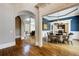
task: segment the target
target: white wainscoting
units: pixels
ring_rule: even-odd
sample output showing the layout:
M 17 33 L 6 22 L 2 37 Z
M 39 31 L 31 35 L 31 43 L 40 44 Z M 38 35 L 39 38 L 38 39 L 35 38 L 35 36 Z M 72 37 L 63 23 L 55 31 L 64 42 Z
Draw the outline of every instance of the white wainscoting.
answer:
M 71 37 L 74 39 L 78 39 L 79 41 L 79 31 L 71 31 L 74 35 Z
M 0 44 L 0 49 L 7 48 L 13 46 L 15 46 L 15 42 L 8 42 L 10 43 Z

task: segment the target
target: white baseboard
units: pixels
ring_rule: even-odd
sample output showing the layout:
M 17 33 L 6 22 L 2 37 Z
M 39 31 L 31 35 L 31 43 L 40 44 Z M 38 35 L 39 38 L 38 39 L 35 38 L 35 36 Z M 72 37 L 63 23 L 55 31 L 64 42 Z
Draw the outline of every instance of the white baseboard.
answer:
M 10 43 L 0 44 L 0 49 L 7 48 L 13 46 L 15 46 L 15 42 L 8 42 Z
M 22 35 L 21 40 L 25 39 Z
M 16 38 L 20 38 L 22 36 L 16 36 Z

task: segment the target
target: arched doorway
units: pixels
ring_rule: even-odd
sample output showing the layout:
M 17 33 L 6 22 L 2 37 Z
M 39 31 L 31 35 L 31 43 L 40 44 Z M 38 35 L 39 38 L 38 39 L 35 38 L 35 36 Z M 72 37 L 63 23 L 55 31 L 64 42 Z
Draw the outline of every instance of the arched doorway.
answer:
M 25 41 L 30 43 L 31 44 L 35 44 L 35 16 L 32 12 L 28 11 L 23 11 L 19 12 L 17 17 L 15 19 L 15 32 L 16 38 L 20 38 L 21 40 L 24 39 Z
M 15 17 L 15 31 L 16 39 L 20 39 L 21 37 L 21 20 L 20 16 L 16 16 L 18 17 Z

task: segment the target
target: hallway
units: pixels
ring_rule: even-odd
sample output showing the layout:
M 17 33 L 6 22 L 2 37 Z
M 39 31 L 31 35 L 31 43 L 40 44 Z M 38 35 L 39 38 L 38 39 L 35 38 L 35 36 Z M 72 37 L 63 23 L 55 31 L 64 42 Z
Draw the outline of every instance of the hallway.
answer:
M 46 44 L 42 47 L 41 48 L 30 44 L 23 40 L 18 39 L 16 42 L 16 46 L 11 47 L 4 49 L 0 50 L 0 56 L 62 56 L 60 55 L 65 56 L 74 56 L 72 55 L 77 56 L 79 55 L 79 50 L 78 52 L 79 48 L 77 42 L 75 46 L 75 43 L 72 47 L 72 45 L 64 44 L 58 44 L 48 43 L 44 43 Z M 72 51 L 73 51 L 73 52 L 72 53 Z

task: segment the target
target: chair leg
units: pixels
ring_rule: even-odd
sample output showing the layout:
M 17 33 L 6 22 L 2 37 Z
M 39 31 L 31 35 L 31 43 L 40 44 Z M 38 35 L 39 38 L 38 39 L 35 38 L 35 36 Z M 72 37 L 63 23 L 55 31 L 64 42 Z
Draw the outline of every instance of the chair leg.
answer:
M 71 41 L 72 46 L 73 44 L 73 42 Z
M 69 44 L 69 41 L 66 42 Z
M 64 39 L 62 43 L 65 43 Z

